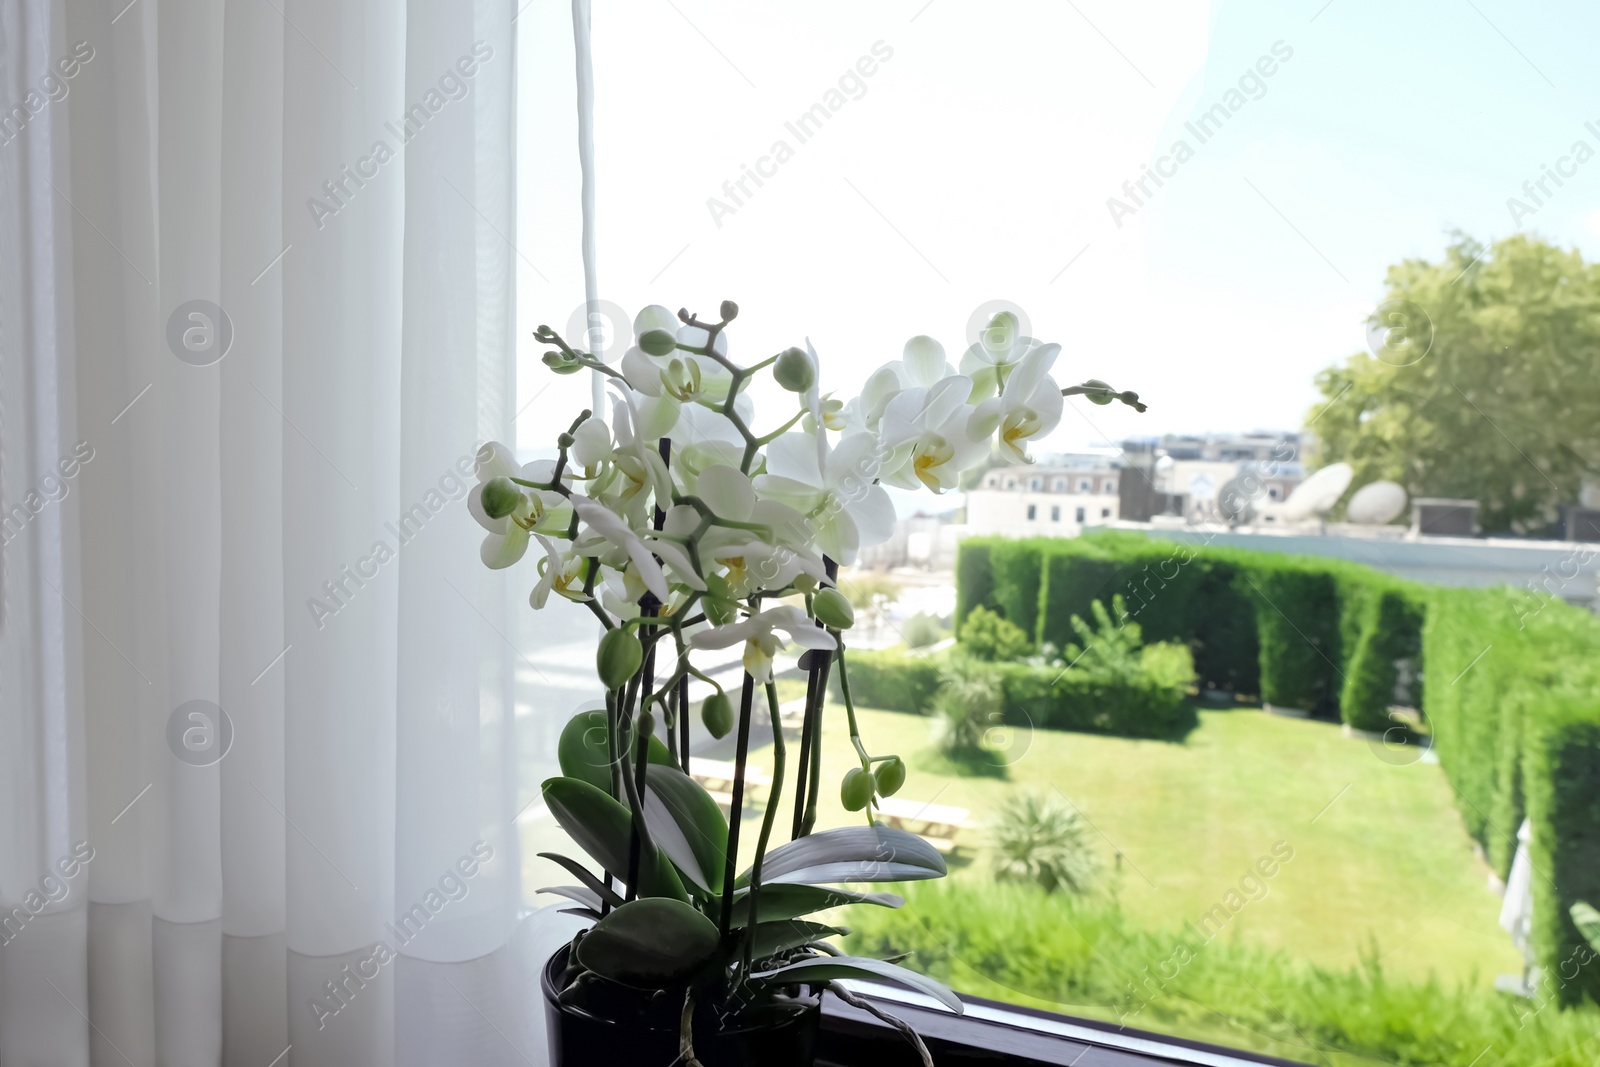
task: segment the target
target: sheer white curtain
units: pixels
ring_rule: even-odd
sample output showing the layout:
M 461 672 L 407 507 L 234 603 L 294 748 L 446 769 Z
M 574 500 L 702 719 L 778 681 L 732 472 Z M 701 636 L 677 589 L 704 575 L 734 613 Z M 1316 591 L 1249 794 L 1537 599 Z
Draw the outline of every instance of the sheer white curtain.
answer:
M 514 393 L 514 4 L 509 0 L 0 0 L 0 497 L 5 509 L 0 584 L 0 1063 L 516 1063 L 542 1060 L 536 966 L 520 907 L 510 590 L 476 561 L 477 530 L 463 506 L 476 442 L 507 436 Z

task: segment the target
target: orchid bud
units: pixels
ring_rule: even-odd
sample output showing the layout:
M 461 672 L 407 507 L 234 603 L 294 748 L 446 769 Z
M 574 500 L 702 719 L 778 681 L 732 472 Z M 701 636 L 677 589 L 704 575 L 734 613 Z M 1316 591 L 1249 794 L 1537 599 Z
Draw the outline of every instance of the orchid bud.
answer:
M 787 349 L 778 356 L 773 369 L 774 376 L 779 385 L 790 392 L 801 393 L 810 389 L 815 384 L 815 369 L 810 358 L 806 352 L 796 347 L 792 347 Z
M 654 714 L 647 707 L 639 715 L 637 720 L 638 742 L 643 743 L 648 742 L 654 732 L 655 726 Z
M 653 329 L 647 331 L 640 336 L 638 344 L 641 350 L 652 356 L 665 356 L 676 349 L 676 337 L 670 332 L 663 329 Z
M 1090 401 L 1099 405 L 1110 405 L 1116 398 L 1111 386 L 1104 381 L 1092 379 L 1082 383 L 1085 388 L 1096 390 L 1085 394 Z
M 597 653 L 597 671 L 602 682 L 609 691 L 625 686 L 641 668 L 643 660 L 643 649 L 639 638 L 631 629 L 620 627 L 607 631 L 600 640 Z
M 732 321 L 738 314 L 738 305 L 734 302 L 730 300 L 723 300 L 720 305 L 719 311 L 723 321 Z
M 718 690 L 703 702 L 701 710 L 702 723 L 713 738 L 719 739 L 727 735 L 733 729 L 734 717 L 731 702 L 724 691 Z
M 841 784 L 841 803 L 847 811 L 860 811 L 871 801 L 874 791 L 874 779 L 868 772 L 859 767 L 854 767 L 845 774 Z
M 894 795 L 906 781 L 906 764 L 897 756 L 893 756 L 876 766 L 873 774 L 877 794 L 886 797 Z
M 853 626 L 854 618 L 853 609 L 849 602 L 838 589 L 830 587 L 818 591 L 813 600 L 812 606 L 815 617 L 826 626 L 836 630 L 847 630 Z
M 542 358 L 546 366 L 556 373 L 564 375 L 574 373 L 583 368 L 578 361 L 567 356 L 563 353 L 552 351 L 544 354 Z
M 524 494 L 508 477 L 496 477 L 485 483 L 481 495 L 481 503 L 485 514 L 492 519 L 498 519 L 514 513 L 524 502 Z

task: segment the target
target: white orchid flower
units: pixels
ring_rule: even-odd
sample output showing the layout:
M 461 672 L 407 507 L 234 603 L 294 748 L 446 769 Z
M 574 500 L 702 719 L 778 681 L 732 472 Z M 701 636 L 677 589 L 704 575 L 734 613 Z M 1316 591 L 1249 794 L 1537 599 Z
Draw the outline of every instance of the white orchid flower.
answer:
M 510 514 L 495 518 L 489 516 L 483 507 L 482 496 L 485 485 L 495 478 L 502 477 L 549 483 L 554 479 L 554 461 L 542 460 L 519 466 L 511 450 L 503 443 L 491 441 L 480 448 L 476 458 L 477 483 L 467 496 L 468 511 L 488 533 L 480 547 L 481 560 L 490 569 L 502 569 L 517 563 L 526 551 L 531 530 L 540 529 L 555 530 L 566 523 L 565 497 L 552 491 L 525 489 L 523 502 Z
M 968 437 L 983 442 L 998 432 L 997 444 L 1002 456 L 1015 463 L 1032 462 L 1026 451 L 1028 442 L 1046 437 L 1060 423 L 1064 402 L 1059 386 L 1048 373 L 1060 351 L 1060 345 L 1050 344 L 1032 348 L 1006 379 L 1002 395 L 983 401 L 973 412 L 968 423 Z
M 743 666 L 758 685 L 772 681 L 773 658 L 784 643 L 776 631 L 787 632 L 794 643 L 808 649 L 832 650 L 838 646 L 835 638 L 806 615 L 802 609 L 792 605 L 779 605 L 750 616 L 740 621 L 696 632 L 689 639 L 689 646 L 699 649 L 717 649 L 731 647 L 741 641 L 745 642 Z
M 646 588 L 664 603 L 669 599 L 670 590 L 661 566 L 645 541 L 618 515 L 602 504 L 576 494 L 571 500 L 580 520 L 587 525 L 591 534 L 615 547 L 625 554 Z
M 880 544 L 894 534 L 895 511 L 887 493 L 877 484 L 882 460 L 878 437 L 864 432 L 845 435 L 820 463 L 812 436 L 798 433 L 785 434 L 767 444 L 767 472 L 753 481 L 760 496 L 789 506 L 804 514 L 813 527 L 817 550 L 843 564 L 852 563 L 859 547 Z
M 883 443 L 889 453 L 880 478 L 888 484 L 911 489 L 925 487 L 940 494 L 959 485 L 959 474 L 982 460 L 988 450 L 986 442 L 969 437 L 969 424 L 973 409 L 965 402 L 971 390 L 970 378 L 953 374 L 930 388 L 910 388 L 896 395 L 886 407 L 882 422 Z
M 584 479 L 591 479 L 601 475 L 605 461 L 610 458 L 612 447 L 611 430 L 601 418 L 590 417 L 583 422 L 573 433 L 573 443 L 568 451 L 569 463 L 573 464 L 575 476 Z
M 529 603 L 536 610 L 543 609 L 558 580 L 563 574 L 568 564 L 557 545 L 546 536 L 535 534 L 536 538 L 545 552 L 545 557 L 538 562 L 539 578 L 530 594 Z

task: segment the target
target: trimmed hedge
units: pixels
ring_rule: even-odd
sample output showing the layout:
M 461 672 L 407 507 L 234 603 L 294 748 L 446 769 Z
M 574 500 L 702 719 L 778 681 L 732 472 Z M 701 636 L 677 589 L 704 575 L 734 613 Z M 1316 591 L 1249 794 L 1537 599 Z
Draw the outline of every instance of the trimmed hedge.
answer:
M 1031 642 L 1037 642 L 1044 542 L 1036 540 L 1002 541 L 990 547 L 989 557 L 993 578 L 992 597 L 999 614 L 1022 629 Z
M 1136 679 L 1100 679 L 1089 673 L 1023 664 L 1006 664 L 1000 668 L 1004 697 L 1001 715 L 1008 726 L 1054 729 L 1137 738 L 1179 740 L 1199 723 L 1187 693 L 1194 673 L 1188 649 L 1175 644 L 1146 645 L 1141 654 L 1141 669 Z
M 1337 582 L 1332 573 L 1282 557 L 1270 565 L 1252 569 L 1241 575 L 1254 597 L 1260 654 L 1260 695 L 1263 701 L 1286 707 L 1326 713 L 1336 707 L 1341 615 Z
M 1600 623 L 1588 613 L 1552 600 L 1531 614 L 1523 591 L 1428 588 L 1351 563 L 1224 548 L 1188 541 L 1158 541 L 1124 531 L 1106 531 L 1068 540 L 983 542 L 962 560 L 958 604 L 1004 592 L 1007 613 L 1025 610 L 1030 588 L 1037 589 L 1038 610 L 1032 626 L 1041 639 L 1063 646 L 1072 639 L 1071 615 L 1090 617 L 1090 604 L 1121 594 L 1149 642 L 1178 641 L 1189 646 L 1199 683 L 1339 717 L 1359 730 L 1386 730 L 1402 662 L 1419 668 L 1420 703 L 1466 828 L 1502 877 L 1509 872 L 1524 817 L 1531 823 L 1535 887 L 1534 952 L 1547 975 L 1570 976 L 1583 943 L 1568 912 L 1575 901 L 1600 902 Z M 1136 693 L 1118 694 L 1134 711 L 1125 716 L 1096 717 L 1107 695 L 1083 692 L 1080 679 L 1051 686 L 1016 667 L 1007 669 L 1007 715 L 1028 714 L 1035 725 L 1139 736 L 1175 736 L 1186 728 L 1168 703 Z M 1565 1003 L 1585 994 L 1600 1000 L 1600 968 L 1587 967 L 1557 987 Z M 1000 562 L 987 564 L 1001 543 Z
M 1002 688 L 1002 718 L 1007 726 L 1066 730 L 1138 738 L 1175 739 L 1197 726 L 1197 717 L 1187 693 L 1193 671 L 1187 648 L 1170 645 L 1147 645 L 1142 651 L 1139 678 L 1106 682 L 1086 672 L 1019 663 L 995 664 Z M 852 698 L 856 705 L 917 714 L 929 714 L 942 677 L 942 660 L 937 656 L 919 657 L 890 652 L 856 651 L 847 657 Z M 835 700 L 842 696 L 835 673 L 831 684 Z
M 979 606 L 994 610 L 992 571 L 990 561 L 990 552 L 993 545 L 999 543 L 996 539 L 968 538 L 958 543 L 956 568 L 957 576 L 957 598 L 952 630 L 958 636 L 962 622 L 972 609 Z
M 916 714 L 928 714 L 942 681 L 941 669 L 936 657 L 898 654 L 889 652 L 856 650 L 846 656 L 852 700 L 855 705 Z M 829 677 L 833 699 L 842 699 L 839 674 L 836 669 Z
M 1344 678 L 1340 702 L 1345 721 L 1358 730 L 1383 733 L 1393 725 L 1386 708 L 1394 702 L 1402 661 L 1416 659 L 1420 652 L 1420 635 L 1423 613 L 1419 604 L 1396 587 L 1377 590 L 1367 601 Z

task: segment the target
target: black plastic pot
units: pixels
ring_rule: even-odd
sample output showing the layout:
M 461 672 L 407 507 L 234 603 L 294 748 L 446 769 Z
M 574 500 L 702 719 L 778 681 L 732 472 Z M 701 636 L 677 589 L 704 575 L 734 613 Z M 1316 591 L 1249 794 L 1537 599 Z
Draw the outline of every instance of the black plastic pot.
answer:
M 671 1067 L 682 1062 L 679 1051 L 680 1019 L 684 993 L 668 992 L 655 997 L 607 983 L 589 982 L 582 995 L 563 1003 L 557 1000 L 571 947 L 563 945 L 546 964 L 542 972 L 551 1067 Z M 706 1067 L 811 1067 L 820 1021 L 820 998 L 779 998 L 758 1008 L 731 1013 L 708 1005 L 697 1005 L 692 1029 L 695 1056 Z

